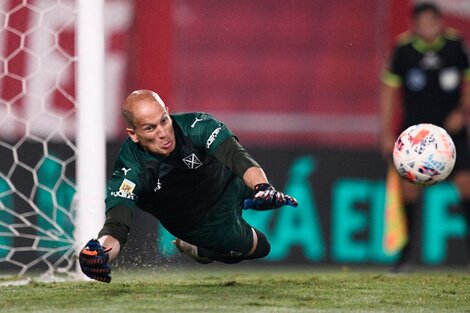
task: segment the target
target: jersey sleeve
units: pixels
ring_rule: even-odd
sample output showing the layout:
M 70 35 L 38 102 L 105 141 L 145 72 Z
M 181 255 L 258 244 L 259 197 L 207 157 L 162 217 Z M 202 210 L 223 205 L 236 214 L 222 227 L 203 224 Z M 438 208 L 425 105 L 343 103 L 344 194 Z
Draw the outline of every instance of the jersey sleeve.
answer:
M 467 45 L 462 41 L 460 41 L 460 51 L 459 66 L 463 73 L 464 79 L 466 80 L 470 80 L 470 68 L 469 53 Z
M 397 88 L 401 86 L 402 82 L 401 74 L 400 69 L 400 58 L 399 49 L 395 48 L 385 69 L 382 74 L 381 78 L 382 82 L 389 86 Z
M 209 114 L 203 113 L 198 113 L 194 116 L 194 120 L 188 128 L 189 134 L 193 142 L 198 146 L 205 147 L 211 155 L 215 155 L 215 151 L 217 150 L 218 146 L 228 138 L 234 136 L 234 134 L 228 128 L 226 125 Z
M 123 147 L 120 152 L 117 160 L 115 164 L 114 170 L 110 178 L 107 183 L 105 204 L 106 202 L 106 211 L 113 207 L 122 206 L 134 209 L 137 207 L 137 201 L 142 189 L 139 178 L 140 167 L 138 166 L 138 162 L 134 161 L 130 154 L 126 152 Z

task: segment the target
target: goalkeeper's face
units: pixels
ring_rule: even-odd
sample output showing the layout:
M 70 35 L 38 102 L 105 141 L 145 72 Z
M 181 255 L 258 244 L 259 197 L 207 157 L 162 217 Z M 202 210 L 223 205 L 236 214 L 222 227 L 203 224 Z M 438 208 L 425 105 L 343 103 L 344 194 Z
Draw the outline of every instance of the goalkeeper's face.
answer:
M 135 142 L 140 144 L 142 148 L 151 153 L 160 155 L 167 156 L 175 149 L 175 136 L 171 118 L 170 117 L 167 108 L 155 101 L 140 101 L 136 106 L 135 104 L 132 111 L 134 126 L 133 128 L 127 128 L 127 131 L 131 139 Z

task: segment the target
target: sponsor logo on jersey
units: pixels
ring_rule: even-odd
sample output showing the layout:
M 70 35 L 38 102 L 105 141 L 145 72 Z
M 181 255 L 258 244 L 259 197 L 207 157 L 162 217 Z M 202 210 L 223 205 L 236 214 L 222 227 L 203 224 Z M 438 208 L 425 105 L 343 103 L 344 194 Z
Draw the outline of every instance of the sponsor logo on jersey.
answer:
M 422 70 L 415 68 L 413 68 L 407 73 L 406 78 L 406 84 L 409 89 L 416 92 L 422 90 L 426 86 L 427 82 L 427 80 L 425 74 Z
M 157 180 L 157 185 L 154 189 L 154 193 L 155 192 L 159 191 L 162 187 L 162 182 L 161 184 L 160 179 Z
M 439 82 L 442 89 L 449 92 L 454 90 L 459 86 L 460 82 L 460 77 L 457 68 L 453 67 L 454 68 L 446 68 L 441 71 L 439 75 Z
M 111 196 L 115 197 L 119 197 L 127 199 L 134 200 L 135 199 L 135 195 L 133 192 L 135 188 L 136 184 L 131 181 L 127 179 L 124 179 L 120 186 L 118 191 L 113 191 L 111 192 Z
M 191 154 L 181 160 L 191 169 L 195 169 L 199 168 L 202 164 L 202 163 L 197 157 L 194 153 Z
M 119 189 L 119 191 L 126 193 L 131 193 L 133 192 L 136 185 L 136 184 L 131 181 L 127 179 L 124 179 Z
M 119 197 L 127 199 L 133 200 L 135 199 L 135 195 L 133 193 L 129 193 L 121 191 L 112 191 L 111 194 L 111 196 L 115 197 Z
M 432 51 L 427 51 L 421 61 L 420 65 L 422 69 L 427 70 L 433 70 L 438 69 L 442 66 L 442 62 L 438 55 L 436 55 L 436 53 Z
M 132 169 L 130 168 L 127 169 L 123 167 L 121 170 L 123 171 L 125 176 L 127 175 L 127 173 Z
M 202 118 L 200 119 L 196 117 L 194 121 L 191 126 L 191 128 L 194 128 L 197 122 L 201 121 L 204 119 Z
M 215 140 L 217 137 L 217 136 L 221 129 L 221 127 L 219 127 L 215 129 L 212 133 L 208 139 L 206 143 L 206 148 L 209 149 L 209 148 Z
M 238 257 L 242 256 L 242 253 L 235 251 L 231 250 L 233 251 L 229 251 L 228 253 L 225 253 L 226 256 L 231 257 Z

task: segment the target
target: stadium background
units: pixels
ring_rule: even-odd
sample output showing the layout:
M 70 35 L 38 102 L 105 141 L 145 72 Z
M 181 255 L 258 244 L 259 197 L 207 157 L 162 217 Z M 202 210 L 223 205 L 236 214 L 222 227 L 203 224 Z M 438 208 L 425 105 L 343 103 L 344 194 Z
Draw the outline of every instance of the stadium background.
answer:
M 299 209 L 257 214 L 249 211 L 247 219 L 267 232 L 274 248 L 265 263 L 360 264 L 388 264 L 397 256 L 386 255 L 382 248 L 384 183 L 386 167 L 378 151 L 378 108 L 379 74 L 395 36 L 408 28 L 407 17 L 411 1 L 405 0 L 358 1 L 282 0 L 233 1 L 202 0 L 147 1 L 107 0 L 105 9 L 106 59 L 106 118 L 108 173 L 110 173 L 119 144 L 126 137 L 118 106 L 131 90 L 146 88 L 158 91 L 172 112 L 206 111 L 225 121 L 265 169 L 274 185 L 297 196 L 301 205 Z M 464 220 L 455 205 L 458 196 L 452 185 L 446 183 L 427 189 L 424 196 L 422 223 L 417 252 L 420 262 L 431 265 L 459 265 L 468 261 L 463 235 L 465 231 Z M 175 252 L 169 243 L 171 239 L 147 214 L 139 213 L 136 217 L 130 239 L 120 263 L 145 265 L 175 259 Z M 59 87 L 50 92 L 46 81 L 30 82 L 38 93 L 48 93 L 48 106 L 58 112 L 71 110 L 75 93 L 74 62 L 64 67 Z M 59 49 L 50 55 L 50 64 L 65 64 L 75 48 L 73 24 L 62 24 L 60 14 L 50 14 L 50 28 L 59 29 Z M 447 24 L 459 29 L 466 38 L 470 38 L 470 7 L 467 1 L 438 1 L 444 11 Z M 22 80 L 7 76 L 0 79 L 1 99 L 12 99 L 21 94 Z M 34 55 L 20 51 L 13 60 L 19 76 L 27 76 L 35 66 Z M 24 30 L 34 18 L 34 10 L 23 8 L 10 16 L 10 22 Z M 34 110 L 34 102 L 19 96 L 14 107 L 18 116 L 27 116 Z M 0 48 L 7 50 L 19 40 L 15 32 L 1 31 Z M 2 123 L 2 137 L 14 139 L 20 132 L 13 123 Z M 38 133 L 49 133 L 54 124 L 40 121 L 31 126 Z M 44 41 L 42 33 L 31 33 L 27 40 Z M 70 120 L 63 132 L 74 134 L 75 124 Z M 43 174 L 52 178 L 59 169 L 51 169 Z M 55 150 L 62 154 L 62 142 L 56 142 Z M 26 146 L 26 154 L 34 152 L 34 145 Z M 15 7 L 20 1 L 9 1 L 7 5 Z M 68 191 L 63 197 L 71 198 L 74 191 Z

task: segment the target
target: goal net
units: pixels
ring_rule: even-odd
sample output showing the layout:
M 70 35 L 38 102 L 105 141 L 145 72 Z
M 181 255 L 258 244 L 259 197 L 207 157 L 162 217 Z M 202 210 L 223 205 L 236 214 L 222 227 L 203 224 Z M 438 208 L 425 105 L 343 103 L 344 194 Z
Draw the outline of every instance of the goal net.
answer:
M 78 61 L 75 45 L 78 16 L 77 1 L 71 0 L 5 0 L 0 2 L 0 275 L 22 276 L 28 273 L 66 273 L 75 271 L 77 242 L 75 238 L 77 211 L 76 207 L 77 189 L 77 178 L 76 169 L 79 165 L 76 133 L 78 121 L 78 116 L 75 77 Z

